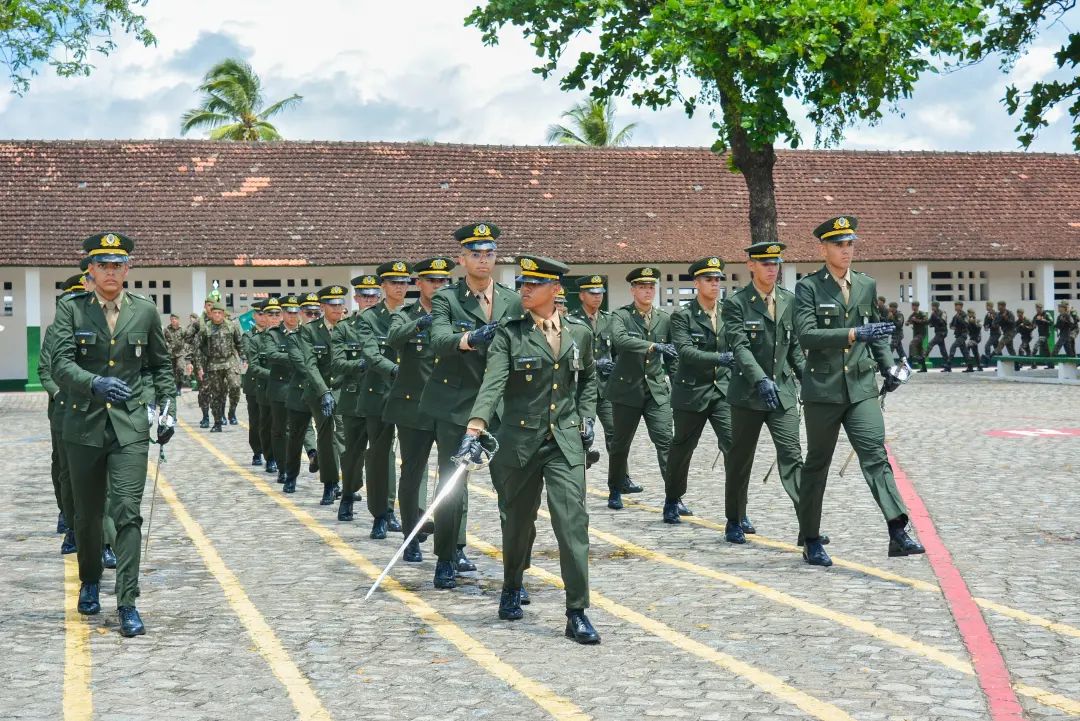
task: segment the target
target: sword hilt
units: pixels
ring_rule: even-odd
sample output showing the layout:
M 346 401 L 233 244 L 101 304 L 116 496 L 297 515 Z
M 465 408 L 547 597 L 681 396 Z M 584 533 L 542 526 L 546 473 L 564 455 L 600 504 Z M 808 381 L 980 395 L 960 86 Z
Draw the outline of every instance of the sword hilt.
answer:
M 452 456 L 450 461 L 456 465 L 465 465 L 469 471 L 473 471 L 481 469 L 489 465 L 493 457 L 499 451 L 499 444 L 495 436 L 484 430 L 480 430 L 477 435 L 478 441 L 480 446 L 479 451 L 479 459 L 475 461 L 473 456 Z

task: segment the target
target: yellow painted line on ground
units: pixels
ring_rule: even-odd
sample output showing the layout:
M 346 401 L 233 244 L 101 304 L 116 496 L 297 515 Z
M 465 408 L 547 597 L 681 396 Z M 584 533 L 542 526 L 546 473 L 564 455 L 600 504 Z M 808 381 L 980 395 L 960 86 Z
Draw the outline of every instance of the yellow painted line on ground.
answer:
M 808 602 L 768 586 L 673 557 L 641 546 L 618 536 L 590 527 L 589 533 L 602 541 L 638 557 L 667 565 L 757 594 L 769 600 L 833 622 L 934 661 L 950 669 L 969 675 L 975 675 L 971 663 L 938 648 L 851 615 Z M 1013 685 L 1017 693 L 1034 698 L 1045 704 L 1074 715 L 1080 715 L 1080 702 L 1036 687 Z M 470 490 L 494 498 L 496 493 L 470 483 Z M 542 508 L 539 512 L 544 518 L 549 516 Z
M 1063 623 L 1058 622 L 986 599 L 975 596 L 974 600 L 979 606 L 998 614 L 1031 625 L 1038 626 L 1063 635 L 1080 639 L 1080 628 Z M 917 590 L 942 595 L 938 585 L 922 580 L 907 577 L 879 568 L 831 556 L 835 565 L 885 580 L 902 584 Z M 800 554 L 802 549 L 794 545 L 766 537 L 758 533 L 746 536 L 748 542 L 782 551 Z M 698 516 L 683 516 L 682 521 L 723 533 L 726 525 Z M 662 508 L 623 497 L 626 507 L 652 513 L 662 513 Z M 606 499 L 608 493 L 593 489 L 588 489 L 588 493 L 593 496 Z
M 570 700 L 554 692 L 551 688 L 523 674 L 513 666 L 499 658 L 496 653 L 437 611 L 418 595 L 406 589 L 392 577 L 387 576 L 380 588 L 402 603 L 415 615 L 487 672 L 529 698 L 558 721 L 582 721 L 592 718 Z M 287 511 L 328 546 L 374 581 L 382 570 L 353 548 L 336 532 L 320 523 L 314 517 L 260 478 L 241 466 L 198 434 L 183 420 L 178 425 L 208 451 L 228 467 L 245 479 Z
M 63 716 L 65 721 L 80 721 L 92 718 L 93 708 L 91 685 L 91 659 L 89 643 L 90 627 L 86 619 L 77 610 L 80 580 L 76 553 L 64 556 L 65 660 L 63 694 Z
M 633 610 L 608 598 L 594 590 L 590 590 L 590 598 L 592 605 L 637 626 L 680 649 L 715 665 L 748 681 L 767 693 L 798 708 L 807 714 L 822 721 L 854 721 L 852 717 L 841 709 L 795 688 L 769 673 L 692 639 L 661 622 Z M 469 533 L 468 540 L 471 545 L 486 555 L 501 562 L 502 553 L 496 547 Z M 529 574 L 559 588 L 564 588 L 560 577 L 541 568 L 533 566 L 527 570 Z
M 238 578 L 226 565 L 198 522 L 191 516 L 164 476 L 160 474 L 158 478 L 158 487 L 162 497 L 170 507 L 174 515 L 183 527 L 208 569 L 220 585 L 229 604 L 247 631 L 249 636 L 275 676 L 284 686 L 297 713 L 297 718 L 313 721 L 330 721 L 331 717 L 313 690 L 309 681 L 292 659 L 270 626 L 247 594 Z

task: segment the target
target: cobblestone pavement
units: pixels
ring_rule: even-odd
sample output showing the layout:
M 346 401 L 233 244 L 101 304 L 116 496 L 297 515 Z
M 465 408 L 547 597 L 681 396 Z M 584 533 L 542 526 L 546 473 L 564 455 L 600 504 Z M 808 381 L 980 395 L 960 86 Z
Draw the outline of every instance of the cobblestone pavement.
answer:
M 540 518 L 525 620 L 509 624 L 496 618 L 501 576 L 497 511 L 486 473 L 471 478 L 470 553 L 480 568 L 452 592 L 434 591 L 430 541 L 422 564 L 398 564 L 389 583 L 366 603 L 362 596 L 401 540 L 372 541 L 363 503 L 355 523 L 338 523 L 332 507 L 320 507 L 318 482 L 305 470 L 295 496 L 283 496 L 273 478 L 251 466 L 243 426 L 212 435 L 197 428 L 198 410 L 185 394 L 179 430 L 162 468 L 139 603 L 149 635 L 126 641 L 117 634 L 110 570 L 103 579 L 102 614 L 85 620 L 66 608 L 79 583 L 72 556 L 61 559 L 49 476 L 49 439 L 43 394 L 0 394 L 0 460 L 9 502 L 0 507 L 5 560 L 0 571 L 7 601 L 0 617 L 0 719 L 201 719 L 404 719 L 687 718 L 741 721 L 787 718 L 887 720 L 992 718 L 970 654 L 926 556 L 888 559 L 886 528 L 855 463 L 839 477 L 849 447 L 842 436 L 830 477 L 824 524 L 836 565 L 828 570 L 806 567 L 793 546 L 798 524 L 776 477 L 760 482 L 774 455 L 766 432 L 758 449 L 749 510 L 759 534 L 739 548 L 723 542 L 723 467 L 708 431 L 694 460 L 686 502 L 697 515 L 676 527 L 661 523 L 662 486 L 644 429 L 633 449 L 632 475 L 646 489 L 620 513 L 604 504 L 605 460 L 590 470 L 592 618 L 604 640 L 598 647 L 581 647 L 564 638 L 557 547 L 547 519 Z M 889 397 L 886 412 L 889 448 L 924 501 L 1000 650 L 1027 719 L 1080 717 L 1080 437 L 1062 430 L 1080 427 L 1080 388 L 1004 382 L 931 372 Z M 149 478 L 142 515 L 149 516 L 151 487 Z

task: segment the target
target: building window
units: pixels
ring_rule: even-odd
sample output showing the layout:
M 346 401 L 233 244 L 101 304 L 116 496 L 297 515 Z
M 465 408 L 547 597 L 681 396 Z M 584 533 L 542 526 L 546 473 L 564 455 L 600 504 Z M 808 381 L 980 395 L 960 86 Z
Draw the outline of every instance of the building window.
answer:
M 172 288 L 171 287 L 171 281 L 165 279 L 162 283 L 162 287 L 166 289 Z
M 12 282 L 7 281 L 3 282 L 2 313 L 3 316 L 12 316 L 14 313 L 14 307 L 13 286 Z
M 231 279 L 227 279 L 225 282 L 225 287 L 228 288 L 232 288 L 233 286 L 234 281 Z
M 256 279 L 252 281 L 252 286 L 255 288 L 279 288 L 281 284 L 279 279 Z
M 140 289 L 144 286 L 143 285 L 142 281 L 136 281 L 134 282 L 134 286 L 136 289 Z
M 322 282 L 321 279 L 316 278 L 314 282 L 315 286 L 319 288 L 323 287 L 322 286 Z
M 239 287 L 244 288 L 248 287 L 247 286 L 247 280 L 242 278 L 239 282 Z
M 152 280 L 148 282 L 148 288 L 153 289 L 157 288 L 157 282 L 153 280 Z
M 291 288 L 296 286 L 295 285 L 295 279 L 288 279 L 287 282 L 287 286 Z
M 171 301 L 171 294 L 163 294 L 162 299 L 162 312 L 165 314 L 172 314 Z

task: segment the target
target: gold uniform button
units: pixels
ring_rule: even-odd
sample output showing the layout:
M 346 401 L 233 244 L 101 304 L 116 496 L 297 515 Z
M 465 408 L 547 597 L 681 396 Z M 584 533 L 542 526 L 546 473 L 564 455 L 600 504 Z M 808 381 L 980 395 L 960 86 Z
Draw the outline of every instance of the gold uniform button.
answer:
M 846 371 L 848 370 L 848 366 L 846 364 L 844 367 L 845 372 Z
M 113 339 L 109 341 L 111 345 L 115 345 L 117 340 Z
M 558 369 L 559 367 L 559 363 L 555 363 L 553 367 L 555 368 L 553 369 Z
M 556 406 L 555 404 L 551 404 L 550 407 L 551 410 L 555 410 Z
M 444 384 L 448 383 L 448 379 L 444 379 Z
M 109 360 L 108 364 L 110 367 L 115 366 L 115 361 L 113 360 Z
M 111 409 L 112 405 L 111 402 L 107 402 L 106 405 L 107 408 Z
M 406 394 L 405 398 L 407 399 L 405 400 L 410 400 L 411 398 L 412 397 L 408 394 Z
M 525 421 L 523 420 L 521 420 L 520 423 L 521 426 L 523 426 L 525 425 Z
M 558 389 L 558 385 L 559 384 L 555 383 L 553 385 L 553 390 L 557 390 Z

